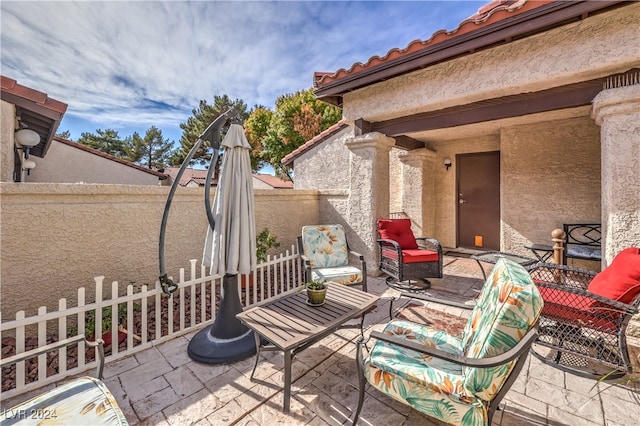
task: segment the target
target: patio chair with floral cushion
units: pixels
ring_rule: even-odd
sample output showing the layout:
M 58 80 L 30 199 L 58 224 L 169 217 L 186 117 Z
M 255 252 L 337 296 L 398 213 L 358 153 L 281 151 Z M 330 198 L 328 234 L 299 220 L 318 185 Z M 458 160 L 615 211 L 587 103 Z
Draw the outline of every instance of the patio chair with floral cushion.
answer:
M 95 342 L 86 340 L 84 335 L 80 334 L 57 342 L 52 343 L 8 357 L 4 356 L 0 362 L 3 369 L 30 360 L 52 356 L 58 351 L 66 353 L 67 347 L 78 346 L 81 341 L 89 347 L 95 348 L 97 363 L 96 378 L 85 376 L 72 379 L 34 397 L 10 408 L 3 406 L 3 416 L 0 425 L 69 425 L 122 426 L 128 425 L 126 418 L 113 395 L 102 381 L 102 376 L 104 364 L 104 341 L 98 338 Z M 37 368 L 44 368 L 44 375 L 47 375 L 47 363 L 43 362 Z
M 362 286 L 363 291 L 367 291 L 366 264 L 363 255 L 349 249 L 344 228 L 339 223 L 329 225 L 317 225 L 303 226 L 301 235 L 298 239 L 298 245 L 304 264 L 306 281 L 329 281 L 341 284 Z
M 353 422 L 355 426 L 360 415 L 367 381 L 374 387 L 389 396 L 429 416 L 448 423 L 469 426 L 490 424 L 496 408 L 517 377 L 524 364 L 530 347 L 536 337 L 536 324 L 544 302 L 526 270 L 521 266 L 507 259 L 500 259 L 483 285 L 482 291 L 461 336 L 454 336 L 425 325 L 402 320 L 392 320 L 381 333 L 372 331 L 370 338 L 377 339 L 367 358 L 363 360 L 363 347 L 368 339 L 360 338 L 358 342 L 357 361 L 359 380 L 359 399 Z
M 575 374 L 592 378 L 618 378 L 633 370 L 627 350 L 625 330 L 632 316 L 640 311 L 640 248 L 630 247 L 617 254 L 611 264 L 600 273 L 561 265 L 540 263 L 531 267 L 529 271 L 545 302 L 540 321 L 539 337 L 532 349 L 533 354 L 546 363 Z

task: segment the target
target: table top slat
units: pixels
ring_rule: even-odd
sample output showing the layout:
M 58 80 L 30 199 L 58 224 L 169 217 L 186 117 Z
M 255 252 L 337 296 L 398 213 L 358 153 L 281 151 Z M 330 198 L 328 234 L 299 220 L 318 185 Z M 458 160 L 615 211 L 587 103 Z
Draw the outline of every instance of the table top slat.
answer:
M 337 328 L 349 320 L 358 316 L 376 304 L 380 297 L 355 288 L 328 282 L 327 287 L 326 303 L 322 306 L 316 308 L 306 304 L 306 292 L 296 293 L 288 293 L 269 303 L 251 308 L 237 315 L 243 323 L 282 350 L 289 350 L 299 346 L 329 331 Z

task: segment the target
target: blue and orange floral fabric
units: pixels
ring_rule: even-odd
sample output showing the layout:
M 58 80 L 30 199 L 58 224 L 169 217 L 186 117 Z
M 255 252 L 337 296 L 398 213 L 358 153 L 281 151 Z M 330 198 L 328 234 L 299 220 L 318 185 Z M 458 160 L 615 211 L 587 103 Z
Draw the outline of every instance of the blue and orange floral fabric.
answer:
M 377 341 L 365 363 L 365 376 L 372 385 L 389 396 L 428 415 L 448 423 L 469 426 L 488 424 L 487 403 L 494 398 L 513 368 L 515 361 L 491 368 L 475 368 L 467 367 L 384 342 Z M 499 355 L 514 347 L 535 324 L 542 309 L 542 299 L 526 270 L 521 266 L 507 259 L 501 259 L 495 266 L 486 281 L 462 335 L 457 337 L 424 325 L 401 320 L 394 320 L 387 325 L 383 332 L 456 355 L 474 358 L 485 358 Z
M 312 279 L 323 281 L 330 281 L 349 285 L 363 282 L 363 275 L 361 270 L 348 264 L 348 259 L 349 253 L 344 230 L 343 225 L 321 225 L 303 226 L 302 231 L 303 254 L 310 260 L 312 271 Z

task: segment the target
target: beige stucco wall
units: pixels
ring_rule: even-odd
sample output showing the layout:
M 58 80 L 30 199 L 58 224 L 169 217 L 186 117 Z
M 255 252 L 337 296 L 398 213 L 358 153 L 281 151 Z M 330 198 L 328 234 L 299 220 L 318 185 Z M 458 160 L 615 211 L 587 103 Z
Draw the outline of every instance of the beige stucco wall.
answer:
M 0 230 L 0 303 L 3 319 L 12 318 L 16 310 L 27 309 L 32 313 L 40 305 L 55 307 L 59 298 L 67 297 L 73 304 L 78 286 L 93 287 L 93 276 L 104 275 L 107 282 L 118 281 L 122 287 L 132 282 L 139 284 L 154 284 L 158 277 L 158 236 L 163 212 L 169 188 L 156 186 L 92 185 L 22 183 L 0 183 Z M 189 259 L 201 259 L 207 223 L 204 207 L 202 188 L 179 188 L 174 197 L 166 230 L 165 261 L 167 274 L 177 277 L 179 267 L 189 268 Z M 281 243 L 281 247 L 270 254 L 276 254 L 288 249 L 294 242 L 303 224 L 318 222 L 318 193 L 313 191 L 271 190 L 255 190 L 256 229 L 269 228 Z
M 501 208 L 502 214 L 501 237 L 503 246 L 516 253 L 528 254 L 522 246 L 529 242 L 550 244 L 550 232 L 556 228 L 561 228 L 563 223 L 601 223 L 601 211 L 600 135 L 599 127 L 587 117 L 506 128 L 501 131 Z
M 343 116 L 349 122 L 359 118 L 375 121 L 509 95 L 546 89 L 561 85 L 602 77 L 639 66 L 640 59 L 640 2 L 549 31 L 439 64 L 348 93 L 344 97 Z
M 0 182 L 13 182 L 14 160 L 13 148 L 14 144 L 15 116 L 15 106 L 12 104 L 4 101 L 0 101 L 0 121 Z
M 25 178 L 25 182 L 54 183 L 80 183 L 139 185 L 159 185 L 160 181 L 157 176 L 145 172 L 62 143 L 53 139 L 45 158 L 32 157 L 37 166 Z
M 348 189 L 350 185 L 349 177 L 350 157 L 350 152 L 346 146 L 345 141 L 353 136 L 353 127 L 347 127 L 335 135 L 329 140 L 325 141 L 315 148 L 300 155 L 295 161 L 295 170 L 294 185 L 295 189 L 316 189 L 321 190 Z

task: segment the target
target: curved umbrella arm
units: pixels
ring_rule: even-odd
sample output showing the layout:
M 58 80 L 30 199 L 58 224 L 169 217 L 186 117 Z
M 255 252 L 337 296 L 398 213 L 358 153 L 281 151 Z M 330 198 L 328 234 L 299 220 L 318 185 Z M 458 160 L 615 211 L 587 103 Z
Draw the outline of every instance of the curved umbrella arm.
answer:
M 164 240 L 169 211 L 174 195 L 180 180 L 185 170 L 203 141 L 209 139 L 214 135 L 213 142 L 217 141 L 217 147 L 213 147 L 216 157 L 220 142 L 219 133 L 222 126 L 230 117 L 232 110 L 230 109 L 216 118 L 207 128 L 198 139 L 189 152 L 178 172 L 171 187 L 165 206 L 160 229 L 159 242 L 159 264 L 160 274 L 159 279 L 162 291 L 169 297 L 177 290 L 178 286 L 167 275 L 164 262 Z M 210 207 L 207 214 L 210 214 Z

